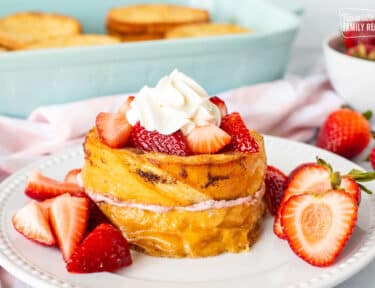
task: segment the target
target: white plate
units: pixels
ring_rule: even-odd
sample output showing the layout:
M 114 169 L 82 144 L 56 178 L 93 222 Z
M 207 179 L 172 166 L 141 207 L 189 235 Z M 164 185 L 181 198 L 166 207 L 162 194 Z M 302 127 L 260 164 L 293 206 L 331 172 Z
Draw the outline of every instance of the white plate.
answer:
M 28 201 L 23 192 L 27 176 L 32 168 L 37 168 L 49 176 L 62 179 L 67 170 L 81 166 L 83 157 L 80 147 L 61 154 L 49 157 L 22 170 L 5 181 L 0 187 L 0 264 L 11 273 L 28 284 L 38 288 L 49 287 L 88 287 L 92 288 L 115 287 L 159 288 L 178 287 L 237 287 L 331 287 L 345 280 L 360 270 L 372 260 L 375 254 L 375 197 L 363 195 L 357 226 L 352 237 L 335 265 L 328 268 L 317 268 L 309 265 L 296 256 L 289 248 L 287 242 L 279 239 L 272 233 L 272 218 L 267 216 L 260 239 L 249 253 L 235 254 L 226 254 L 215 257 L 199 259 L 178 259 L 156 258 L 133 252 L 134 264 L 115 273 L 77 274 L 67 273 L 60 252 L 54 248 L 46 248 L 25 239 L 12 228 L 11 216 Z M 272 137 L 266 137 L 266 146 L 269 163 L 278 167 L 287 172 L 302 162 L 315 161 L 316 154 L 332 163 L 336 169 L 345 172 L 358 166 L 349 161 L 328 152 L 303 144 Z

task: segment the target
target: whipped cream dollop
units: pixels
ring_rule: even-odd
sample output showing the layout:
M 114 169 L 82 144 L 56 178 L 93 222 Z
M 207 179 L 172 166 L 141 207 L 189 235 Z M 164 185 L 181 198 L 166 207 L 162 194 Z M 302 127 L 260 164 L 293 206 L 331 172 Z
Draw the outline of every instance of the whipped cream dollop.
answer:
M 175 69 L 170 75 L 162 78 L 155 87 L 151 88 L 146 86 L 140 90 L 131 104 L 126 116 L 130 124 L 134 125 L 139 121 L 144 128 L 149 131 L 156 131 L 165 135 L 169 135 L 181 129 L 184 135 L 188 134 L 196 127 L 212 124 L 219 126 L 221 121 L 221 113 L 217 106 L 209 101 L 209 97 L 206 91 L 192 79 Z

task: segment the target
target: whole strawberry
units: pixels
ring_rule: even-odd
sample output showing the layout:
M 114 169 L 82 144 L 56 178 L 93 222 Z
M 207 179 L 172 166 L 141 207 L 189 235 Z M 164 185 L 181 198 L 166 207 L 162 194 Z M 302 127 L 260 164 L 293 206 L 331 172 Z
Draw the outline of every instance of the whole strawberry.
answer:
M 366 148 L 370 141 L 371 137 L 370 125 L 365 116 L 355 111 L 346 108 L 342 108 L 331 113 L 327 118 L 320 130 L 317 141 L 317 146 L 335 153 L 348 158 L 354 157 L 358 155 Z
M 375 146 L 374 146 L 371 151 L 369 157 L 370 162 L 373 169 L 375 170 Z

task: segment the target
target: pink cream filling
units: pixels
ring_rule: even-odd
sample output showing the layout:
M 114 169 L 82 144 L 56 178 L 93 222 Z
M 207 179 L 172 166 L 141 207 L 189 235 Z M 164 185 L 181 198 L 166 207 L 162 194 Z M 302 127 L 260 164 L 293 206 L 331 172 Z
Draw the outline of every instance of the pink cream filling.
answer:
M 109 196 L 98 193 L 89 189 L 85 189 L 87 194 L 95 203 L 104 203 L 120 207 L 134 208 L 151 211 L 157 213 L 165 213 L 173 210 L 178 211 L 187 211 L 194 212 L 207 210 L 212 209 L 217 209 L 231 207 L 247 203 L 250 205 L 256 205 L 263 196 L 265 192 L 264 184 L 260 189 L 252 196 L 241 197 L 233 200 L 208 200 L 197 203 L 187 206 L 165 206 L 149 204 L 144 204 L 127 201 L 123 201 Z M 77 176 L 77 181 L 79 185 L 83 187 L 83 183 L 80 173 Z

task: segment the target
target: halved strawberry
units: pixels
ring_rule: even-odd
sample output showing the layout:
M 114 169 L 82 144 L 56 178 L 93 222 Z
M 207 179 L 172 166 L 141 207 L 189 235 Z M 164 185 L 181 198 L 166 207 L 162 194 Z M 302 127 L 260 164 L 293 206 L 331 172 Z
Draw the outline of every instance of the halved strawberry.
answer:
M 130 105 L 133 100 L 134 100 L 135 96 L 129 96 L 125 101 L 120 107 L 118 112 L 121 113 L 126 114 L 126 112 L 130 110 Z
M 73 197 L 68 194 L 64 194 L 54 199 L 49 210 L 50 212 L 50 219 L 53 230 L 57 240 L 58 245 L 62 253 L 64 260 L 67 262 L 81 241 L 85 233 L 89 215 L 89 201 L 87 198 L 79 197 Z
M 307 193 L 322 194 L 331 189 L 343 191 L 352 197 L 357 203 L 359 205 L 361 198 L 361 189 L 367 193 L 372 194 L 370 190 L 360 183 L 370 181 L 375 179 L 375 171 L 371 172 L 367 172 L 354 169 L 344 175 L 338 172 L 335 172 L 330 164 L 319 158 L 317 158 L 317 163 L 306 163 L 299 166 L 290 174 L 288 184 L 276 216 L 274 224 L 274 231 L 277 236 L 282 239 L 285 239 L 283 228 L 281 221 L 281 215 L 282 207 L 289 198 L 296 195 Z
M 281 221 L 281 211 L 280 214 L 276 214 L 277 217 L 279 217 L 276 222 L 276 218 L 275 216 L 273 227 L 273 231 L 276 236 L 281 239 L 284 240 L 286 239 L 286 236 L 283 230 L 282 224 Z M 279 208 L 280 210 L 280 207 Z
M 231 136 L 227 133 L 218 127 L 212 124 L 208 125 L 194 128 L 188 135 L 186 139 L 188 145 L 191 151 L 195 154 L 212 154 L 217 152 L 225 146 L 231 142 Z
M 67 183 L 58 181 L 42 175 L 39 171 L 35 170 L 31 172 L 31 173 L 28 179 L 26 188 L 25 189 L 25 194 L 31 198 L 37 200 L 43 200 L 55 197 L 60 195 L 66 193 L 77 196 L 85 196 L 84 189 L 76 184 L 72 183 Z
M 292 196 L 284 205 L 282 211 L 282 222 L 288 242 L 291 248 L 297 255 L 310 264 L 317 266 L 327 266 L 332 264 L 343 249 L 352 233 L 357 219 L 358 206 L 354 198 L 343 191 L 334 190 L 319 195 L 315 194 L 305 194 Z
M 341 180 L 340 188 L 353 197 L 356 201 L 359 206 L 361 199 L 361 190 L 360 186 L 356 183 L 356 181 L 351 178 L 347 176 L 343 176 Z
M 222 117 L 228 114 L 228 110 L 224 101 L 218 97 L 217 96 L 213 96 L 208 99 L 219 108 L 221 112 Z
M 221 124 L 220 128 L 226 132 L 232 137 L 230 146 L 235 150 L 242 152 L 249 152 L 251 153 L 259 151 L 259 147 L 257 143 L 250 133 L 248 128 L 246 126 L 239 113 L 235 112 L 227 115 L 222 118 Z
M 133 263 L 127 241 L 122 235 L 121 232 L 109 224 L 101 224 L 83 240 L 82 244 L 78 247 L 66 265 L 68 271 L 76 273 L 87 273 L 105 271 L 110 272 L 129 265 Z
M 48 209 L 46 209 L 35 201 L 32 201 L 29 203 L 15 214 L 12 218 L 12 222 L 15 229 L 24 236 L 29 239 L 40 244 L 51 246 L 55 246 L 56 242 L 55 238 L 51 230 L 49 223 Z
M 290 174 L 287 187 L 283 201 L 286 201 L 292 196 L 306 192 L 322 193 L 328 190 L 332 189 L 330 179 L 330 174 L 329 170 L 325 167 L 316 163 L 305 163 L 295 168 Z
M 332 188 L 329 178 L 329 171 L 324 167 L 318 164 L 314 163 L 306 163 L 301 165 L 296 168 L 291 172 L 289 177 L 288 184 L 284 192 L 284 195 L 281 201 L 275 217 L 274 224 L 274 232 L 280 239 L 285 239 L 285 236 L 282 230 L 281 217 L 282 206 L 290 197 L 308 192 L 322 193 Z
M 288 179 L 286 175 L 276 167 L 268 165 L 266 171 L 265 184 L 266 188 L 265 197 L 266 198 L 269 211 L 272 215 L 275 215 L 283 197 L 285 188 L 286 188 Z
M 64 182 L 71 183 L 73 183 L 79 185 L 79 180 L 78 182 L 77 176 L 81 173 L 81 169 L 80 168 L 69 170 L 64 179 Z
M 158 152 L 165 153 L 171 155 L 186 156 L 192 154 L 187 144 L 184 136 L 180 130 L 175 132 L 170 135 L 163 135 L 156 131 L 148 131 L 137 122 L 133 128 L 131 134 L 131 142 L 133 146 L 147 152 Z
M 97 115 L 96 122 L 96 126 L 98 134 L 101 139 L 103 143 L 112 148 L 119 148 L 124 147 L 127 143 L 131 133 L 132 128 L 127 119 L 124 113 L 108 113 L 102 112 Z
M 44 209 L 46 210 L 44 211 L 48 211 L 48 218 L 49 216 L 49 210 L 52 204 L 55 199 L 56 198 L 49 198 L 51 199 L 47 199 L 43 201 L 37 203 Z

